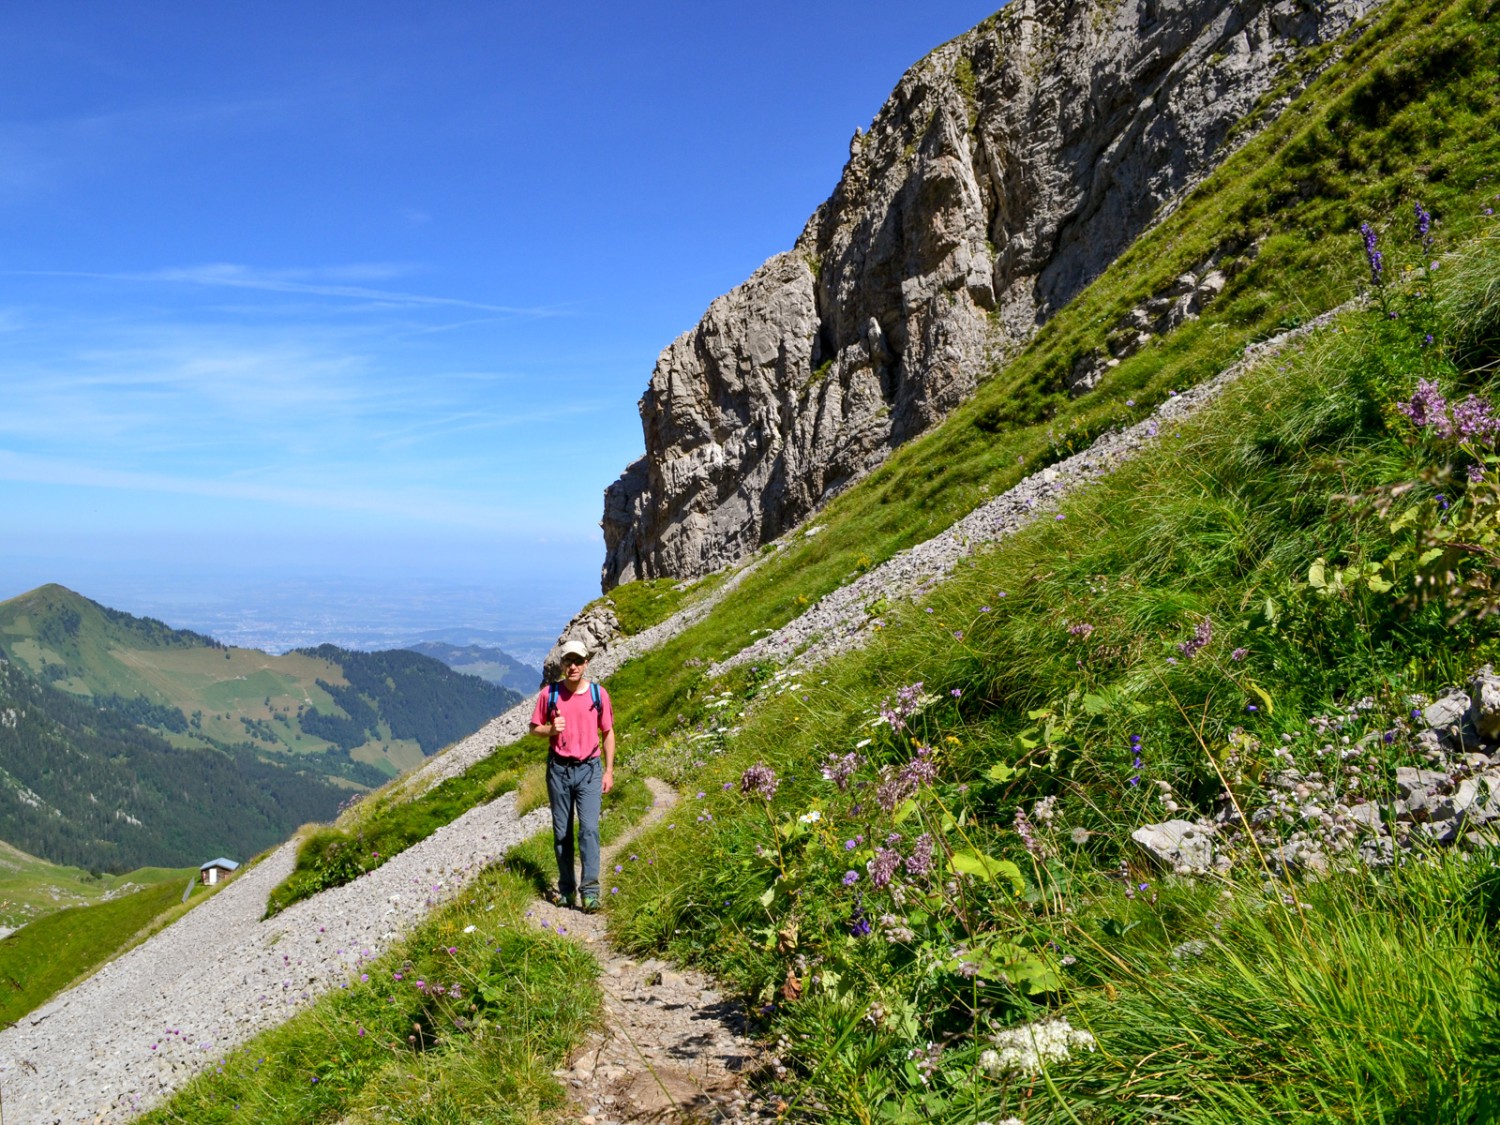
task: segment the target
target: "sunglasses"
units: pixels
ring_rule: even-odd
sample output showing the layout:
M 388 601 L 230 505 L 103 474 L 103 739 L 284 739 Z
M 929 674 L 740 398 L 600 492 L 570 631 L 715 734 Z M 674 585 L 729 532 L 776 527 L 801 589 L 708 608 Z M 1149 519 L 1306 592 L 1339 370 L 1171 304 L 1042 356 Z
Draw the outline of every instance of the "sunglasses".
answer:
M 562 661 L 563 665 L 582 665 L 588 663 L 588 658 L 574 655 L 564 656 Z

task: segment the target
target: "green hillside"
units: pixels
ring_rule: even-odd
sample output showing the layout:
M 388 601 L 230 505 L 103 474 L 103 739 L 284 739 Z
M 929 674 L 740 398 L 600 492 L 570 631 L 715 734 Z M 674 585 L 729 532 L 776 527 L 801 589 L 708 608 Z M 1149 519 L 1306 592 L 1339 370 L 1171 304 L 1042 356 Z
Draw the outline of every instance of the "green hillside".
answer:
M 241 750 L 275 761 L 295 760 L 301 768 L 362 787 L 378 785 L 507 709 L 520 698 L 516 693 L 411 654 L 363 654 L 327 646 L 278 656 L 224 645 L 208 637 L 109 609 L 62 587 L 51 584 L 0 604 L 0 650 L 41 682 L 152 729 L 177 747 Z
M 131 889 L 164 881 L 184 882 L 190 873 L 187 869 L 141 868 L 121 874 L 95 873 L 81 868 L 55 864 L 24 852 L 8 844 L 0 843 L 0 926 L 11 931 L 59 910 L 110 900 Z
M 190 747 L 175 745 L 129 719 L 32 679 L 16 662 L 0 662 L 0 837 L 37 856 L 90 870 L 117 872 L 148 865 L 193 866 L 221 854 L 243 859 L 286 838 L 300 823 L 331 818 L 348 793 L 320 775 L 269 762 L 243 747 Z
M 70 906 L 51 912 L 0 940 L 0 1027 L 11 1023 L 122 952 L 131 938 L 164 914 L 178 907 L 197 870 L 189 868 L 177 870 L 143 869 L 114 881 L 117 885 L 96 903 Z M 7 882 L 0 877 L 0 888 Z
M 210 638 L 112 610 L 54 584 L 0 604 L 0 712 L 13 718 L 0 725 L 0 838 L 47 859 L 93 870 L 117 871 L 146 864 L 194 864 L 218 854 L 244 858 L 282 840 L 301 824 L 330 819 L 353 790 L 375 787 L 480 726 L 519 700 L 518 694 L 411 652 L 359 653 L 328 646 L 279 656 L 222 645 Z
M 1443 842 L 1413 826 L 1384 862 L 1351 810 L 1396 795 L 1398 768 L 1438 765 L 1456 785 L 1480 764 L 1432 757 L 1418 737 L 1422 704 L 1500 656 L 1496 542 L 1500 542 L 1500 181 L 1500 6 L 1490 0 L 1413 0 L 1377 11 L 1322 74 L 935 431 L 909 444 L 817 515 L 822 531 L 770 556 L 700 623 L 611 676 L 623 767 L 671 777 L 688 806 L 637 844 L 608 903 L 613 938 L 639 956 L 664 956 L 711 971 L 750 1013 L 772 1059 L 756 1079 L 781 1120 L 851 1122 L 1492 1122 L 1500 1120 L 1500 849 L 1493 833 Z M 864 570 L 943 529 L 982 501 L 1228 366 L 1247 346 L 1361 296 L 1335 323 L 1260 364 L 1212 405 L 1043 522 L 974 555 L 919 603 L 871 606 L 882 623 L 870 645 L 794 677 L 768 663 L 710 681 L 705 669 Z M 1068 401 L 1060 378 L 1143 301 L 1218 250 L 1230 282 L 1204 314 L 1123 361 L 1093 394 Z M 1193 875 L 1161 869 L 1130 838 L 1137 828 L 1176 817 L 1212 822 L 1223 862 Z M 219 1094 L 210 1075 L 156 1117 L 208 1112 Z M 318 1104 L 330 1119 L 369 1103 L 353 1080 Z M 282 1073 L 255 1095 L 270 1106 L 306 1077 Z M 1284 857 L 1309 845 L 1327 862 L 1320 873 Z

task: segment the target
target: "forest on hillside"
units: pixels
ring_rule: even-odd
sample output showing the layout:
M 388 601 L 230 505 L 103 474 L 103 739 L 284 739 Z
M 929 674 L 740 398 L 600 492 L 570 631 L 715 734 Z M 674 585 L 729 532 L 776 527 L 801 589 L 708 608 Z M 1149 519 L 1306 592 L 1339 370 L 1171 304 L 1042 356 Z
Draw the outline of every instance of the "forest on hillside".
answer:
M 335 685 L 320 679 L 316 683 L 330 694 L 345 714 L 340 716 L 305 710 L 300 717 L 301 729 L 349 751 L 376 736 L 380 720 L 387 722 L 392 738 L 416 740 L 426 756 L 471 733 L 521 700 L 519 693 L 473 676 L 455 672 L 435 659 L 405 650 L 391 650 L 368 653 L 348 650 L 327 644 L 297 651 L 341 666 L 349 686 Z
M 50 861 L 94 870 L 120 872 L 143 866 L 187 866 L 221 855 L 242 860 L 281 840 L 302 823 L 330 819 L 347 793 L 318 776 L 265 762 L 247 748 L 181 750 L 133 721 L 127 713 L 103 710 L 28 677 L 17 664 L 0 659 L 0 839 Z

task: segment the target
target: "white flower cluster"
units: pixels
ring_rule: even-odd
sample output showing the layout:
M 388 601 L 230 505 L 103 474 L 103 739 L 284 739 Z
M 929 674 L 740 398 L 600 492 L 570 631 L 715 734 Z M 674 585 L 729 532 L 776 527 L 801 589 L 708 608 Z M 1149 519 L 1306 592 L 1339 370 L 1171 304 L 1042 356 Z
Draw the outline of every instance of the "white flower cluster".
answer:
M 1060 1018 L 1026 1025 L 997 1033 L 992 1039 L 998 1049 L 983 1051 L 979 1061 L 980 1067 L 992 1076 L 1010 1072 L 1029 1074 L 1039 1073 L 1045 1066 L 1067 1060 L 1074 1049 L 1096 1050 L 1096 1041 L 1090 1032 L 1072 1028 L 1066 1019 Z

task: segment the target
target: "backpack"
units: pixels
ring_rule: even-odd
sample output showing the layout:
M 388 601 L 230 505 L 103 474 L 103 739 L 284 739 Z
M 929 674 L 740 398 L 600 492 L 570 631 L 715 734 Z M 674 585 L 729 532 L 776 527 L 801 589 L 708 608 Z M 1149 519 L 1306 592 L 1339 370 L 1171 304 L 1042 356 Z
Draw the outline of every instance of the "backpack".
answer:
M 560 683 L 553 681 L 548 686 L 548 698 L 546 714 L 549 721 L 556 714 L 560 690 Z M 590 681 L 591 708 L 602 716 L 602 709 L 601 690 L 598 682 Z

